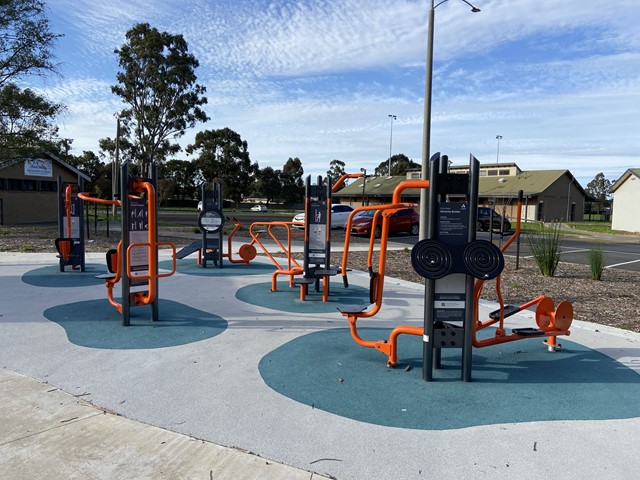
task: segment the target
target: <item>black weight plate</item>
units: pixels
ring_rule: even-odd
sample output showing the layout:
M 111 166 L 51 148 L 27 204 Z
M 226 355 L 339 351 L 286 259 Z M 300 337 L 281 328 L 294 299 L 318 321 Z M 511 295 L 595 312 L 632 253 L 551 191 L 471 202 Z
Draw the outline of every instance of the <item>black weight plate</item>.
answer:
M 500 275 L 504 267 L 504 258 L 502 253 L 498 247 L 491 242 L 484 240 L 476 240 L 466 245 L 463 255 L 465 267 L 469 275 L 479 279 L 486 280 L 492 279 Z
M 450 273 L 452 262 L 452 258 L 448 248 L 440 241 L 424 239 L 415 244 L 412 250 L 411 257 L 412 265 L 415 271 L 424 278 L 436 280 L 444 277 Z

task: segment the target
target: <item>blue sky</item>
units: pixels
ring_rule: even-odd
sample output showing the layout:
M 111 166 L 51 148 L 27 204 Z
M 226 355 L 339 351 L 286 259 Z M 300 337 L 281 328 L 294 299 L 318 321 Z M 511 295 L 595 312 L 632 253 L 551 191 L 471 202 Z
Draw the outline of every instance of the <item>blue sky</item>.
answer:
M 289 157 L 300 157 L 306 174 L 324 175 L 333 159 L 343 160 L 349 173 L 365 168 L 370 172 L 389 156 L 391 129 L 389 114 L 394 114 L 392 151 L 421 162 L 428 0 L 183 0 L 109 0 L 51 0 L 47 2 L 53 32 L 64 34 L 55 51 L 61 75 L 33 81 L 32 86 L 69 109 L 59 120 L 61 135 L 74 139 L 74 154 L 88 149 L 98 153 L 98 139 L 115 134 L 115 115 L 123 106 L 111 92 L 118 66 L 114 49 L 123 45 L 125 32 L 136 23 L 147 22 L 163 31 L 183 34 L 199 63 L 198 82 L 207 88 L 209 122 L 190 131 L 179 141 L 184 146 L 192 142 L 198 130 L 231 127 L 247 141 L 252 159 L 262 167 L 281 168 Z M 449 155 L 454 164 L 466 164 L 471 152 L 483 163 L 495 163 L 498 151 L 496 136 L 501 134 L 499 162 L 516 162 L 523 170 L 569 169 L 584 186 L 599 172 L 614 181 L 628 168 L 640 167 L 640 2 L 636 0 L 475 0 L 480 13 L 472 13 L 463 0 L 449 0 L 435 9 L 435 28 L 431 148 Z

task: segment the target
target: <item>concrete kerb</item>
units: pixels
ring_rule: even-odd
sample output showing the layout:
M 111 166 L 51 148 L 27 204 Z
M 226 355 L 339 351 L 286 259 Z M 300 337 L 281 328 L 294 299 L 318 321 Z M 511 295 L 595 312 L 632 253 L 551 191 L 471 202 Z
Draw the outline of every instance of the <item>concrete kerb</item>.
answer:
M 0 369 L 0 403 L 2 407 L 0 415 L 0 456 L 4 459 L 0 464 L 1 478 L 165 478 L 169 479 L 188 478 L 213 478 L 223 480 L 252 479 L 288 479 L 311 480 L 329 478 L 269 460 L 241 450 L 219 446 L 209 442 L 129 419 L 93 405 L 47 384 L 5 369 Z

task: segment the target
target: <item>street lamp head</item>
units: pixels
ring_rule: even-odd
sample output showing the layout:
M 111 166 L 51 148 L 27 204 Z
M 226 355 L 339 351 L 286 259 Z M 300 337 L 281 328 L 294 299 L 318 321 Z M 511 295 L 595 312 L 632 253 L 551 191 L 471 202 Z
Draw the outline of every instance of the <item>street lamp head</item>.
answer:
M 366 175 L 366 169 L 364 168 L 360 168 L 361 174 L 362 172 L 365 177 Z
M 461 0 L 469 6 L 471 7 L 471 11 L 474 13 L 477 13 L 481 11 L 481 10 L 470 3 L 466 0 Z

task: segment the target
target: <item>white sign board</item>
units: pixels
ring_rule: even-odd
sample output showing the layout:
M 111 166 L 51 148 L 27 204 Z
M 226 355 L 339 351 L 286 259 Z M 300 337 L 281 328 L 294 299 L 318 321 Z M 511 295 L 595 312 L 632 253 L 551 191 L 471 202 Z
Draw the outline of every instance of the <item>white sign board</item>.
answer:
M 48 159 L 26 159 L 24 165 L 24 172 L 25 176 L 53 177 L 52 161 Z

